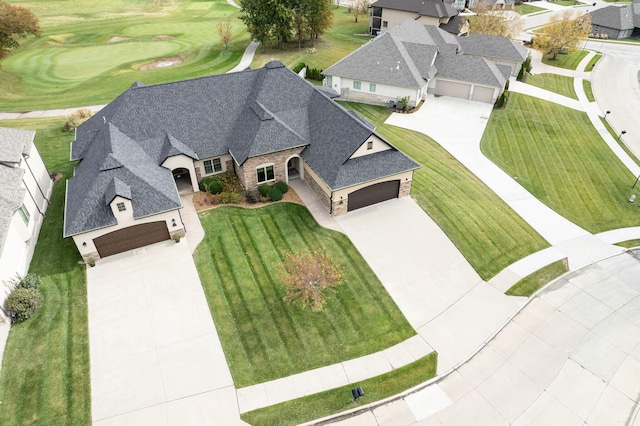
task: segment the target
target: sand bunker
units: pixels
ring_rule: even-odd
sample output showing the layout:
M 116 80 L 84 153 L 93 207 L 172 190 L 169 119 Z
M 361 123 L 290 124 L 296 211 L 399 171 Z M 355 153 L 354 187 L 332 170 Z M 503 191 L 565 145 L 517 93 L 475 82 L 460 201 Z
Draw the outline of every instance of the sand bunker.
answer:
M 108 40 L 107 43 L 111 43 L 123 41 L 130 40 L 132 39 L 132 37 L 128 37 L 116 36 L 117 37 L 113 37 Z
M 152 40 L 163 40 L 174 39 L 177 37 L 170 35 L 157 35 L 152 38 Z
M 183 63 L 183 59 L 179 57 L 173 57 L 169 58 L 165 58 L 148 63 L 138 66 L 136 70 L 142 71 L 155 70 L 155 69 L 171 67 Z

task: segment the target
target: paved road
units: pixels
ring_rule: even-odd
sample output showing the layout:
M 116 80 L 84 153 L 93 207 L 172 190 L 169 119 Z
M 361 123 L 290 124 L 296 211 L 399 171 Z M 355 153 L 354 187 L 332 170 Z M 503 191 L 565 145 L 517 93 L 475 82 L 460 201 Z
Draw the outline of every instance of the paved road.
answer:
M 611 111 L 607 118 L 618 134 L 624 129 L 627 133 L 621 138 L 636 155 L 640 157 L 640 122 L 639 118 L 640 110 L 640 46 L 636 45 L 605 43 L 593 40 L 588 43 L 589 48 L 604 52 L 604 57 L 596 66 L 592 74 L 593 91 L 601 111 Z

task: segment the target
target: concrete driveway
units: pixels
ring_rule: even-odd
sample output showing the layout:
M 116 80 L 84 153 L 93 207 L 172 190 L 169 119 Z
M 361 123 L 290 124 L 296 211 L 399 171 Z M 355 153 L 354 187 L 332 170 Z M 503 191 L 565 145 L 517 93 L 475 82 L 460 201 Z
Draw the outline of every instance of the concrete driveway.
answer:
M 468 262 L 434 221 L 408 196 L 357 210 L 335 219 L 370 265 L 411 325 L 438 354 L 438 374 L 443 373 L 466 358 L 498 329 L 511 314 L 523 303 L 522 299 L 505 296 L 502 292 L 482 280 Z
M 575 272 L 552 284 L 535 298 L 484 348 L 467 363 L 437 383 L 404 398 L 339 423 L 343 425 L 422 425 L 426 426 L 485 425 L 635 425 L 640 424 L 640 417 L 632 420 L 640 392 L 640 283 L 636 278 L 640 272 L 640 261 L 627 254 L 621 254 Z
M 187 242 L 186 237 L 181 243 L 165 242 L 99 260 L 95 268 L 88 268 L 88 299 L 93 423 L 97 425 L 164 425 L 243 424 L 239 418 L 234 386 Z

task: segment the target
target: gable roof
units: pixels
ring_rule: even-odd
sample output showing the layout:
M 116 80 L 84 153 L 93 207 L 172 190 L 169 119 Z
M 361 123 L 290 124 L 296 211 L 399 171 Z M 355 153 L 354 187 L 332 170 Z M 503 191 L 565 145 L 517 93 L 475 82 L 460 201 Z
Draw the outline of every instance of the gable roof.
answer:
M 424 16 L 435 17 L 439 18 L 456 16 L 459 12 L 450 2 L 445 2 L 441 0 L 379 0 L 369 6 L 403 11 L 415 13 Z
M 526 49 L 506 37 L 492 36 L 457 37 L 434 25 L 424 25 L 411 18 L 377 37 L 327 69 L 324 74 L 400 87 L 423 88 L 431 78 L 438 77 L 503 88 L 507 78 L 502 69 L 484 57 L 522 61 L 526 58 Z
M 514 41 L 506 37 L 478 34 L 471 34 L 459 38 L 459 42 L 465 55 L 474 55 L 499 59 L 523 62 L 526 58 L 528 53 L 525 47 Z
M 65 237 L 116 224 L 116 220 L 108 204 L 118 195 L 131 200 L 135 218 L 180 208 L 180 199 L 170 170 L 160 166 L 168 156 L 182 154 L 195 159 L 203 159 L 230 153 L 240 166 L 249 158 L 297 147 L 305 147 L 300 155 L 330 188 L 336 189 L 335 185 L 353 185 L 364 182 L 358 179 L 371 175 L 385 176 L 389 170 L 405 171 L 417 168 L 416 164 L 395 148 L 384 156 L 391 158 L 389 167 L 379 168 L 377 154 L 370 154 L 366 160 L 359 161 L 362 170 L 354 170 L 348 158 L 374 131 L 373 125 L 355 114 L 350 113 L 333 101 L 322 91 L 302 79 L 278 61 L 271 61 L 264 68 L 151 86 L 134 85 L 78 128 L 71 149 L 71 159 L 79 160 L 74 177 L 68 181 L 65 223 Z
M 18 165 L 23 156 L 29 154 L 33 143 L 35 131 L 0 127 L 0 253 L 2 252 L 12 218 L 15 211 L 19 209 L 23 202 L 26 191 L 22 186 L 22 179 L 25 171 L 21 168 Z
M 620 30 L 620 31 L 634 29 L 634 9 L 637 3 L 632 4 L 627 4 L 619 6 L 615 5 L 611 5 L 591 12 L 589 13 L 591 17 L 591 22 L 593 26 L 600 26 Z M 636 17 L 635 19 L 639 21 L 640 17 Z

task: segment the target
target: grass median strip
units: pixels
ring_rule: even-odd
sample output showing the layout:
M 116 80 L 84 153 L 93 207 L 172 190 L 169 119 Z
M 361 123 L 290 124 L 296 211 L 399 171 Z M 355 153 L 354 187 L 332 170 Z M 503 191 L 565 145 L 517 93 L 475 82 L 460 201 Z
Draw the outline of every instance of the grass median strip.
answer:
M 16 425 L 91 424 L 91 398 L 85 266 L 78 264 L 79 256 L 72 240 L 62 238 L 65 180 L 61 179 L 56 183 L 36 247 L 30 270 L 43 278 L 41 289 L 44 301 L 38 313 L 26 322 L 12 326 L 5 350 L 0 378 L 0 424 L 7 426 Z M 62 131 L 63 122 L 59 119 L 39 119 L 35 120 L 16 120 L 0 122 L 0 126 L 37 130 L 35 142 L 48 170 L 62 173 L 66 179 L 72 175 L 72 165 L 68 161 L 68 149 L 73 135 Z
M 532 75 L 527 77 L 526 83 L 570 98 L 578 100 L 573 84 L 573 78 L 555 74 L 538 74 L 536 75 Z
M 582 81 L 585 94 L 589 102 L 594 102 L 595 98 L 593 94 L 591 82 L 589 80 L 583 79 Z
M 280 203 L 256 209 L 244 209 L 236 207 L 223 207 L 201 213 L 200 218 L 207 235 L 194 254 L 201 281 L 237 388 L 283 377 L 383 350 L 407 339 L 415 333 L 376 276 L 348 238 L 343 234 L 320 227 L 305 207 L 296 204 Z M 328 254 L 342 271 L 345 283 L 329 299 L 322 312 L 305 311 L 283 301 L 285 293 L 277 275 L 284 269 L 282 263 L 287 252 L 299 253 L 318 249 Z
M 535 293 L 539 289 L 568 271 L 567 260 L 563 259 L 550 264 L 527 276 L 519 281 L 506 291 L 505 294 L 512 296 L 520 296 L 529 297 Z
M 359 382 L 267 407 L 242 414 L 240 418 L 252 425 L 295 425 L 351 409 L 390 397 L 435 377 L 437 362 L 437 354 L 434 352 L 412 363 L 382 375 Z M 358 402 L 354 402 L 350 390 L 359 386 L 362 387 L 365 394 Z
M 340 102 L 346 108 L 354 110 L 375 124 L 379 133 L 421 165 L 422 167 L 414 172 L 411 195 L 443 230 L 483 279 L 488 280 L 510 264 L 532 253 L 548 247 L 548 243 L 503 201 L 481 181 L 438 144 L 425 135 L 398 127 L 383 124 L 390 113 L 386 108 L 361 104 Z
M 507 110 L 493 112 L 481 143 L 482 152 L 511 176 L 517 177 L 518 182 L 542 202 L 569 220 L 593 233 L 637 225 L 640 215 L 638 208 L 628 201 L 631 185 L 635 177 L 625 168 L 591 124 L 586 114 L 550 102 L 512 92 Z

